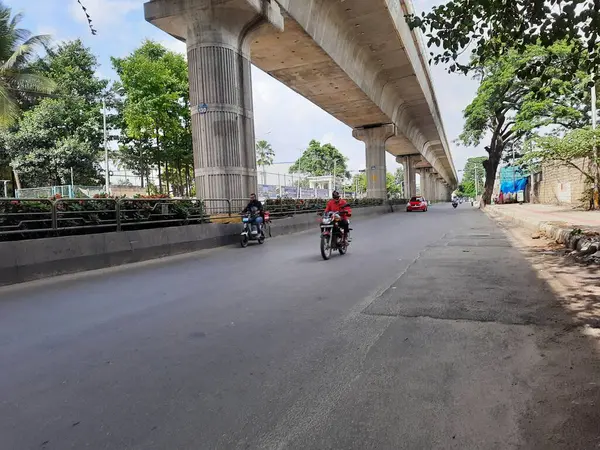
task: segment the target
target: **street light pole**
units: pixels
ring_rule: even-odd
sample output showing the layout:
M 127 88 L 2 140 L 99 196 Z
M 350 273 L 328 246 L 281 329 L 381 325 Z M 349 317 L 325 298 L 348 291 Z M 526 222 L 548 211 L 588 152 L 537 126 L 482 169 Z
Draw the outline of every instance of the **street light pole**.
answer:
M 103 130 L 104 140 L 105 162 L 105 166 L 106 170 L 105 175 L 105 187 L 106 195 L 109 195 L 110 189 L 110 184 L 109 161 L 109 155 L 107 141 L 106 117 L 106 110 L 105 99 L 103 96 L 102 100 L 103 114 Z

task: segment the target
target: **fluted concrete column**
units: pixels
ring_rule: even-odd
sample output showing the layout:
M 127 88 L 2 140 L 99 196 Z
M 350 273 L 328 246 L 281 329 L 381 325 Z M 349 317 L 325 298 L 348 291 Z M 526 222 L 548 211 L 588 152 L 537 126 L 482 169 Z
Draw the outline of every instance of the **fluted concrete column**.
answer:
M 423 173 L 423 169 L 418 168 L 415 173 L 419 175 L 420 182 L 417 189 L 416 188 L 417 195 L 422 196 L 424 196 L 424 186 L 423 179 L 424 181 Z M 416 180 L 416 175 L 415 178 Z
M 395 134 L 395 126 L 390 124 L 380 126 L 371 128 L 361 128 L 353 130 L 353 137 L 364 142 L 366 149 L 367 198 L 387 198 L 386 181 L 386 173 L 385 142 Z
M 436 179 L 437 191 L 437 201 L 442 202 L 440 201 L 444 201 L 444 191 L 442 178 L 438 176 L 437 181 Z
M 404 175 L 405 197 L 409 199 L 414 196 L 416 196 L 416 176 L 415 161 L 414 157 L 408 156 L 396 156 L 396 161 L 403 166 L 404 170 Z
M 406 157 L 406 167 L 409 169 L 407 178 L 409 187 L 409 193 L 408 198 L 412 197 L 417 195 L 416 188 L 416 176 L 415 161 L 413 157 Z
M 283 23 L 277 4 L 266 0 L 205 0 L 196 2 L 187 0 L 155 0 L 145 4 L 146 19 L 171 34 L 184 38 L 187 46 L 196 191 L 198 198 L 247 198 L 250 193 L 256 191 L 257 183 L 250 55 L 248 35 L 260 25 L 266 22 L 274 23 L 281 28 Z
M 426 200 L 431 200 L 432 195 L 431 188 L 431 177 L 430 170 L 428 169 L 423 169 L 421 173 L 421 182 L 424 187 L 423 192 L 423 194 Z

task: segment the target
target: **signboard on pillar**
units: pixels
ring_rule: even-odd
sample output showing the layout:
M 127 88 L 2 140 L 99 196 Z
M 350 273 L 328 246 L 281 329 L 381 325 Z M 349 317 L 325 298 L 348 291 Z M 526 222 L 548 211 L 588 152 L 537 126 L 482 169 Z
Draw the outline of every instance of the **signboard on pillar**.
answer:
M 373 165 L 370 167 L 371 173 L 371 180 L 374 182 L 378 181 L 377 180 L 377 176 L 376 172 L 377 170 L 377 166 Z

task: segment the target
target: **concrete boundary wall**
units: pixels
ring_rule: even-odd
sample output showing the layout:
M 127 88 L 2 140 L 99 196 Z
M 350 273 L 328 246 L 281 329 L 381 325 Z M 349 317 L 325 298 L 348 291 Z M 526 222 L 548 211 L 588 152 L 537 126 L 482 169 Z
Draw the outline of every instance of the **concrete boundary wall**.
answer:
M 235 244 L 239 245 L 240 224 L 212 224 L 207 224 L 118 232 L 49 238 L 7 242 L 0 242 L 0 286 L 24 282 L 47 277 L 115 266 L 184 253 Z M 317 217 L 313 214 L 305 214 L 274 221 L 271 227 L 272 237 L 314 229 L 317 230 Z M 383 206 L 359 208 L 353 210 L 353 221 L 390 212 L 390 206 Z M 404 210 L 402 205 L 395 210 Z

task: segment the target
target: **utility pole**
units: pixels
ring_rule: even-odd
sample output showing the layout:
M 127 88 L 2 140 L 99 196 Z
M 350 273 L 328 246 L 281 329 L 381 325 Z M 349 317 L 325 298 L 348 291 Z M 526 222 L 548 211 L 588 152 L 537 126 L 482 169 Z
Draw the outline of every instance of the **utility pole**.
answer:
M 106 170 L 105 177 L 105 187 L 106 195 L 109 195 L 110 189 L 110 184 L 109 161 L 109 155 L 107 141 L 106 117 L 106 110 L 105 99 L 103 96 L 102 100 L 103 114 L 103 129 L 104 139 L 105 161 L 105 166 Z
M 478 194 L 478 183 L 477 170 L 477 166 L 475 163 L 475 191 L 476 197 L 475 195 L 475 200 L 477 200 Z
M 514 190 L 515 188 L 515 196 L 516 196 L 515 177 L 516 177 L 515 170 L 515 152 L 514 143 L 512 146 L 512 165 L 511 163 L 512 169 L 513 187 Z
M 337 166 L 337 160 L 334 159 L 334 163 L 333 178 L 333 189 L 336 190 L 337 186 L 336 172 Z
M 594 182 L 593 197 L 594 209 L 599 207 L 600 200 L 599 195 L 600 197 L 600 171 L 598 163 L 598 150 L 596 142 L 595 135 L 593 138 L 594 178 Z M 597 123 L 596 92 L 595 79 L 595 75 L 596 74 L 592 73 L 591 78 L 592 83 L 591 92 L 591 103 L 592 125 L 592 130 L 595 131 Z

